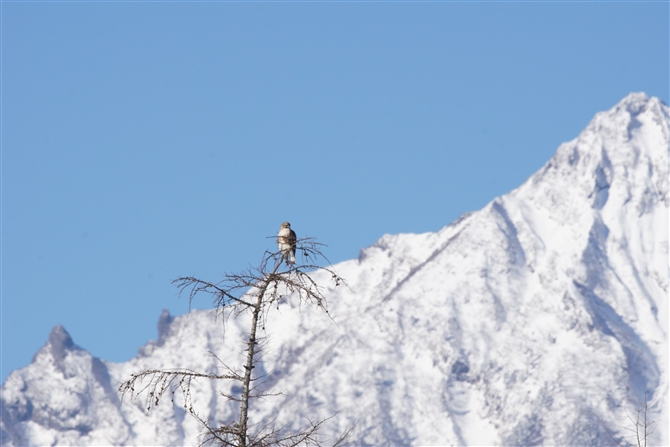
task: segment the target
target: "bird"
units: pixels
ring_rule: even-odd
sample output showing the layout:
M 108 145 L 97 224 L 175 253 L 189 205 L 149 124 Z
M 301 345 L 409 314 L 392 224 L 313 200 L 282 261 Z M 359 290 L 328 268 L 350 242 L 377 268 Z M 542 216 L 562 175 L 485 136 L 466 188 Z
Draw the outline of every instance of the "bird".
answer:
M 297 241 L 296 233 L 292 230 L 289 222 L 283 222 L 280 227 L 277 239 L 278 246 L 283 256 L 289 264 L 295 264 L 296 243 Z

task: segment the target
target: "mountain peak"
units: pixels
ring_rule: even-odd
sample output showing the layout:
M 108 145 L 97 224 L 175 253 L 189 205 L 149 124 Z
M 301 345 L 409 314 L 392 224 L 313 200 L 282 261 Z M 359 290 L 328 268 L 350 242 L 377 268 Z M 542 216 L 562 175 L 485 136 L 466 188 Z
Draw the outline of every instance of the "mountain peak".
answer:
M 620 101 L 619 102 L 616 107 L 624 107 L 629 110 L 633 113 L 637 113 L 644 105 L 646 103 L 650 100 L 657 99 L 655 98 L 650 98 L 646 93 L 642 92 L 631 92 Z
M 74 343 L 70 335 L 62 325 L 58 324 L 52 328 L 45 344 L 40 350 L 36 352 L 32 359 L 32 363 L 36 364 L 46 360 L 53 363 L 57 369 L 63 371 L 66 357 L 73 351 L 82 351 L 82 349 Z
M 54 326 L 49 335 L 48 344 L 50 346 L 53 357 L 58 361 L 64 359 L 67 354 L 67 351 L 71 350 L 76 347 L 70 335 L 61 324 Z

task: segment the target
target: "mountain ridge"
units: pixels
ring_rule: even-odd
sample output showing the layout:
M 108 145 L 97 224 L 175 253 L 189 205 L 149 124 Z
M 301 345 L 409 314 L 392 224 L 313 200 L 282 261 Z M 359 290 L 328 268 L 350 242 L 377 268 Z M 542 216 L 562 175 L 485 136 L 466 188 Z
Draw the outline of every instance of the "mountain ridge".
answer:
M 651 441 L 657 445 L 668 444 L 668 235 L 668 108 L 659 99 L 633 92 L 608 111 L 598 113 L 578 137 L 559 146 L 554 156 L 522 185 L 434 233 L 385 235 L 353 259 L 334 266 L 350 288 L 325 287 L 334 324 L 323 313 L 303 307 L 290 295 L 267 323 L 270 347 L 258 366 L 285 395 L 261 402 L 251 410 L 251 419 L 299 426 L 304 417 L 323 418 L 337 414 L 324 428 L 324 436 L 331 437 L 357 423 L 354 440 L 357 445 L 612 445 L 609 435 L 627 422 L 625 412 L 648 392 L 658 401 L 650 413 L 662 420 Z M 209 351 L 233 364 L 240 364 L 245 317 L 230 320 L 226 331 L 204 310 L 177 317 L 162 313 L 158 325 L 159 338 L 141 347 L 136 357 L 124 363 L 106 363 L 74 345 L 64 329 L 56 327 L 29 367 L 12 372 L 3 386 L 2 444 L 143 445 L 192 444 L 200 429 L 178 403 L 162 405 L 147 414 L 143 400 L 122 400 L 109 391 L 133 372 L 154 367 L 186 367 L 203 371 L 217 371 Z M 235 411 L 218 398 L 214 384 L 204 383 L 193 394 L 206 415 L 223 421 L 235 417 Z M 327 285 L 327 275 L 317 272 L 313 278 Z

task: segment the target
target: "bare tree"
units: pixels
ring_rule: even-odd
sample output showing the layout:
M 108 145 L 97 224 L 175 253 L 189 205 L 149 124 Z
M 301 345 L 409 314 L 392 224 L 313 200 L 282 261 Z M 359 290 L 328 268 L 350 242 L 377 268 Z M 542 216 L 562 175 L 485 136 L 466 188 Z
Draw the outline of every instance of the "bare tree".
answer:
M 320 250 L 324 246 L 312 238 L 304 238 L 297 241 L 297 249 L 302 255 L 302 264 L 289 264 L 286 253 L 266 251 L 259 266 L 236 274 L 224 274 L 224 279 L 216 284 L 191 277 L 181 277 L 172 282 L 184 293 L 188 294 L 190 310 L 193 299 L 202 292 L 213 297 L 215 310 L 213 317 L 226 319 L 250 312 L 251 317 L 246 344 L 246 363 L 240 367 L 231 367 L 214 355 L 224 370 L 223 374 L 206 373 L 183 369 L 154 369 L 132 374 L 130 379 L 120 385 L 119 390 L 122 396 L 129 394 L 132 400 L 145 393 L 148 412 L 159 403 L 165 394 L 180 391 L 183 397 L 184 409 L 200 422 L 204 428 L 201 445 L 208 444 L 241 447 L 281 446 L 285 447 L 322 445 L 317 431 L 328 419 L 312 421 L 308 418 L 305 429 L 293 433 L 287 426 L 278 427 L 272 422 L 263 425 L 251 424 L 249 420 L 249 406 L 254 399 L 274 395 L 262 387 L 264 377 L 256 377 L 253 372 L 260 354 L 264 337 L 259 335 L 259 328 L 264 329 L 272 307 L 279 307 L 283 297 L 294 294 L 302 305 L 316 306 L 328 314 L 327 303 L 322 287 L 309 274 L 319 270 L 328 272 L 335 285 L 345 284 L 343 280 L 332 268 Z M 232 381 L 242 384 L 241 396 L 219 392 L 228 401 L 239 406 L 239 420 L 228 423 L 217 424 L 202 416 L 194 408 L 191 392 L 192 381 L 199 379 Z M 343 446 L 351 431 L 351 428 L 335 441 L 335 446 Z M 327 266 L 319 265 L 320 260 L 326 262 Z
M 657 420 L 651 420 L 648 418 L 653 402 L 648 402 L 646 393 L 644 403 L 638 400 L 640 406 L 634 410 L 637 412 L 634 418 L 626 411 L 627 417 L 632 425 L 629 427 L 622 426 L 621 428 L 630 434 L 626 436 L 619 436 L 618 439 L 610 434 L 610 436 L 620 447 L 647 447 L 647 442 L 648 438 L 653 432 L 658 422 Z

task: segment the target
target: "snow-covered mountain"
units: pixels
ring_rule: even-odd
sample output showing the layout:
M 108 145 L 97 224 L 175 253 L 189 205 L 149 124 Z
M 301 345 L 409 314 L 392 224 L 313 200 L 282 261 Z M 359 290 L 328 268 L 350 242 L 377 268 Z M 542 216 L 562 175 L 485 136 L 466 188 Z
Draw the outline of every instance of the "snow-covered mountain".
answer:
M 648 445 L 669 445 L 668 420 L 668 162 L 670 117 L 668 107 L 658 100 L 637 92 L 626 97 L 610 111 L 599 113 L 577 139 L 561 145 L 550 161 L 520 187 L 435 233 L 387 235 L 361 252 L 359 258 L 334 266 L 350 288 L 329 286 L 326 293 L 333 322 L 322 312 L 303 307 L 291 298 L 272 311 L 266 329 L 271 341 L 259 369 L 283 395 L 266 399 L 252 409 L 250 419 L 304 427 L 305 417 L 324 418 L 336 414 L 323 428 L 324 437 L 331 437 L 355 424 L 352 441 L 356 445 L 613 445 L 610 435 L 629 423 L 627 416 L 646 395 L 655 402 L 649 417 L 661 420 Z M 57 326 L 29 366 L 11 373 L 2 388 L 2 445 L 197 445 L 200 426 L 169 398 L 147 414 L 145 400 L 121 400 L 114 390 L 134 372 L 157 367 L 184 367 L 204 371 L 218 370 L 210 350 L 228 363 L 240 364 L 243 319 L 230 319 L 224 335 L 221 319 L 215 322 L 207 311 L 196 311 L 174 318 L 165 312 L 159 319 L 159 339 L 148 343 L 129 362 L 114 364 L 94 357 L 74 344 L 64 328 Z M 219 385 L 205 381 L 194 388 L 194 402 L 202 414 L 222 421 L 235 416 L 216 392 Z M 326 274 L 315 273 L 315 280 L 330 285 Z

